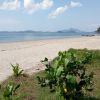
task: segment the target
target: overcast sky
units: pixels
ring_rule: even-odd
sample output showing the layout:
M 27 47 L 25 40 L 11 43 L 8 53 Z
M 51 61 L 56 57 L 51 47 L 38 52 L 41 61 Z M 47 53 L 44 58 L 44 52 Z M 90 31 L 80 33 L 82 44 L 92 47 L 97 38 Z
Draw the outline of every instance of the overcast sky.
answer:
M 90 31 L 92 31 L 96 29 L 100 24 L 100 0 L 0 0 L 0 31 L 11 31 L 18 30 L 16 31 L 23 30 L 34 30 L 41 31 L 54 31 L 64 29 L 73 28 L 77 28 L 81 30 Z

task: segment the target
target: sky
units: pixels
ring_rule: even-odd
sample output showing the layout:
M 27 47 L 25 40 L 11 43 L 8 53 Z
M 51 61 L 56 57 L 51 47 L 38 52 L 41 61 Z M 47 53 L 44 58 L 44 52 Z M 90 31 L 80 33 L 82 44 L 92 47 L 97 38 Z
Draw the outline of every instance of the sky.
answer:
M 0 0 L 0 31 L 21 31 L 25 30 L 44 31 L 54 31 L 66 29 L 73 28 L 75 28 L 86 31 L 92 31 L 96 30 L 96 28 L 100 26 L 100 0 Z

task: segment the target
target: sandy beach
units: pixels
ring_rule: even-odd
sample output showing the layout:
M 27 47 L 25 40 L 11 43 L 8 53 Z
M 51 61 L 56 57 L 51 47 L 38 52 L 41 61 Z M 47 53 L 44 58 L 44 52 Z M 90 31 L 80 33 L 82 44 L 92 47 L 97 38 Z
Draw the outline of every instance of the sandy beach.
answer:
M 53 59 L 57 54 L 60 50 L 68 50 L 70 48 L 81 48 L 96 49 L 100 49 L 100 36 L 95 36 L 91 37 L 86 37 L 74 38 L 58 39 L 48 40 L 32 41 L 21 42 L 9 43 L 0 43 L 0 81 L 5 80 L 8 76 L 12 75 L 12 69 L 10 65 L 10 63 L 15 64 L 15 63 L 19 63 L 21 68 L 27 73 L 30 74 L 37 71 L 45 69 L 43 68 L 45 67 L 41 65 L 40 60 L 43 60 L 45 56 L 46 57 L 50 59 Z

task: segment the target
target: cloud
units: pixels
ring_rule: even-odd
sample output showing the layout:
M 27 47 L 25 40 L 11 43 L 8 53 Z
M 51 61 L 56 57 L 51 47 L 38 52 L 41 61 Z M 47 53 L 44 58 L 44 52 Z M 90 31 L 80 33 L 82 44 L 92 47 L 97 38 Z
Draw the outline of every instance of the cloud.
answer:
M 15 10 L 21 7 L 21 1 L 23 1 L 24 5 L 23 3 L 24 10 L 25 8 L 28 12 L 28 13 L 32 14 L 34 11 L 39 10 L 45 10 L 53 6 L 54 2 L 54 0 L 43 0 L 40 2 L 34 2 L 37 0 L 6 0 L 8 1 L 4 1 L 1 5 L 0 3 L 0 10 Z M 69 9 L 70 8 L 78 7 L 82 6 L 82 4 L 78 2 L 75 2 L 71 1 L 70 3 L 65 5 L 66 6 L 59 7 L 54 11 L 50 14 L 49 15 L 50 18 L 55 18 L 59 15 L 63 13 Z
M 55 11 L 50 14 L 49 15 L 50 18 L 57 18 L 55 17 L 65 12 L 68 8 L 68 6 L 66 5 L 63 7 L 58 7 Z
M 55 18 L 59 15 L 63 13 L 69 9 L 71 8 L 80 7 L 82 6 L 82 4 L 78 2 L 75 2 L 71 1 L 69 5 L 67 3 L 65 6 L 59 7 L 54 11 L 53 12 L 49 14 L 49 18 Z
M 33 0 L 24 0 L 24 7 L 27 11 L 28 10 L 29 13 L 33 13 L 35 11 L 40 9 L 44 10 L 53 6 L 53 0 L 42 0 L 44 1 L 37 3 L 31 1 Z
M 42 9 L 46 9 L 53 6 L 53 0 L 43 0 L 42 4 L 41 2 L 40 4 Z
M 18 8 L 20 8 L 20 1 L 18 0 L 13 0 L 15 1 L 4 2 L 1 4 L 0 5 L 0 10 L 14 10 Z
M 73 8 L 76 7 L 81 7 L 83 5 L 79 2 L 75 2 L 71 1 L 70 5 L 68 6 Z

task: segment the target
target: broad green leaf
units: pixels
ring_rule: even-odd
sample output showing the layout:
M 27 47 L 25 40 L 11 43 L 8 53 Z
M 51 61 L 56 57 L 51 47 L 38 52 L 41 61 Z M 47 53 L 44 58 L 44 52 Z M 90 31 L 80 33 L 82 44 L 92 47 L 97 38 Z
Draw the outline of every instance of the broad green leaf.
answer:
M 53 68 L 57 68 L 58 67 L 58 63 L 60 63 L 56 60 L 55 59 L 52 65 Z
M 61 66 L 57 69 L 56 76 L 60 77 L 58 76 L 60 76 L 62 71 L 63 71 L 63 67 Z
M 65 67 L 68 65 L 69 61 L 70 60 L 66 58 L 64 63 Z

